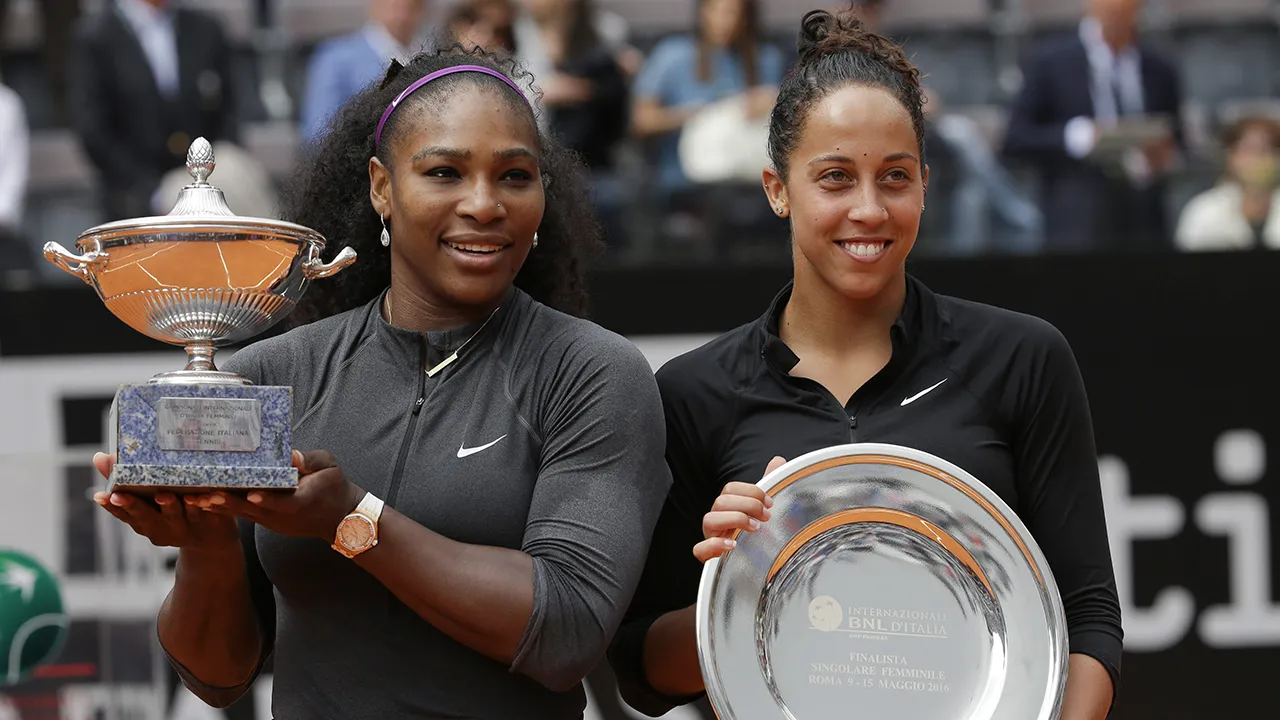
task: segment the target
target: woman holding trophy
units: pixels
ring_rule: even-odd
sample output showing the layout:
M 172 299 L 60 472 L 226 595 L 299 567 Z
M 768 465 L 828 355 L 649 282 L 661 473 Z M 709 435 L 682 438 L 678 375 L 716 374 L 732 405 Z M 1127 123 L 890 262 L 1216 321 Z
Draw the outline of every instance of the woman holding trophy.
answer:
M 785 79 L 771 117 L 769 148 L 772 165 L 762 176 L 773 211 L 791 221 L 794 277 L 762 317 L 664 365 L 658 374 L 667 422 L 667 458 L 673 474 L 672 489 L 654 536 L 643 580 L 609 655 L 625 700 L 652 717 L 699 697 L 708 687 L 700 666 L 697 602 L 703 562 L 727 554 L 749 534 L 786 520 L 801 527 L 816 515 L 780 519 L 757 482 L 789 458 L 848 443 L 882 443 L 918 449 L 970 471 L 1014 510 L 1046 557 L 1061 595 L 1070 650 L 1061 719 L 1094 720 L 1107 716 L 1118 678 L 1122 635 L 1087 397 L 1072 352 L 1059 331 L 1037 318 L 934 294 L 903 269 L 917 235 L 930 174 L 924 159 L 924 98 L 918 73 L 899 46 L 864 29 L 854 15 L 814 11 L 803 19 L 797 64 Z M 813 599 L 808 618 L 817 630 L 829 630 L 843 608 L 824 596 Z M 797 680 L 811 693 L 816 682 L 872 683 L 849 674 Z M 733 590 L 744 599 L 734 612 L 748 615 L 757 596 L 754 585 Z M 769 557 L 746 556 L 737 567 L 769 567 Z M 769 699 L 757 716 L 777 716 Z M 946 717 L 969 717 L 956 705 Z
M 640 577 L 649 538 L 671 479 L 662 459 L 661 404 L 649 363 L 631 343 L 578 317 L 586 306 L 582 261 L 600 238 L 585 203 L 584 171 L 566 151 L 541 134 L 515 65 L 479 52 L 454 50 L 393 63 L 382 81 L 358 94 L 339 112 L 286 193 L 285 218 L 358 247 L 360 259 L 340 280 L 311 294 L 298 316 L 308 323 L 239 351 L 223 367 L 259 385 L 290 386 L 293 393 L 293 447 L 321 449 L 293 453 L 300 484 L 292 491 L 221 492 L 148 498 L 99 492 L 96 502 L 157 545 L 180 547 L 174 586 L 158 616 L 159 639 L 188 688 L 211 705 L 225 706 L 240 698 L 272 657 L 275 718 L 509 717 L 579 719 L 586 704 L 581 681 L 601 658 Z M 108 475 L 114 458 L 101 454 L 94 462 Z

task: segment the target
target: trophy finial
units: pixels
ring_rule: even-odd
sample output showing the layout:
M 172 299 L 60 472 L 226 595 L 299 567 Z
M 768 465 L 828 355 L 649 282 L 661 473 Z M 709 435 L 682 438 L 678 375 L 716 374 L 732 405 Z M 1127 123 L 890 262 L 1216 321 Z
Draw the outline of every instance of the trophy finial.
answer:
M 211 144 L 205 137 L 198 137 L 193 141 L 188 150 L 186 162 L 187 170 L 195 182 L 184 187 L 180 192 L 176 203 L 168 215 L 172 216 L 211 215 L 231 217 L 235 215 L 228 206 L 223 191 L 207 182 L 215 167 L 214 151 Z
M 212 145 L 203 137 L 199 137 L 193 142 L 188 151 L 186 163 L 188 171 L 198 185 L 206 184 L 215 167 L 215 160 Z

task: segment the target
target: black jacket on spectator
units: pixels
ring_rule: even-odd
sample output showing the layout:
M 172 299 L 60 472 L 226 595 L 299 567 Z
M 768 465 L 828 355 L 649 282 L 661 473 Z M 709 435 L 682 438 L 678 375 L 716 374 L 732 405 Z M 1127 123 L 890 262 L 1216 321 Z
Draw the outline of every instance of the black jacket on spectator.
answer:
M 1110 176 L 1094 164 L 1070 157 L 1065 148 L 1065 126 L 1073 117 L 1094 117 L 1090 65 L 1084 44 L 1076 33 L 1050 43 L 1033 54 L 1024 71 L 1024 87 L 1011 106 L 1004 151 L 1008 156 L 1026 161 L 1038 174 L 1048 251 L 1153 250 L 1172 248 L 1165 206 L 1166 182 L 1157 180 L 1145 188 L 1134 188 L 1123 178 Z M 1180 126 L 1176 121 L 1182 100 L 1176 68 L 1149 48 L 1139 47 L 1139 55 L 1146 114 L 1166 114 L 1174 118 L 1177 145 L 1184 145 Z
M 166 171 L 183 166 L 191 141 L 202 136 L 211 142 L 237 139 L 231 88 L 231 48 L 221 27 L 212 17 L 180 8 L 173 11 L 179 70 L 179 96 L 167 100 L 160 92 L 146 54 L 127 20 L 111 4 L 110 9 L 85 19 L 77 29 L 70 80 L 71 116 L 87 153 L 101 175 L 105 208 L 110 220 L 151 214 L 150 199 Z
M 612 151 L 625 135 L 629 118 L 629 89 L 627 80 L 611 53 L 602 47 L 568 59 L 557 68 L 560 72 L 573 77 L 591 81 L 594 90 L 591 99 L 581 104 L 557 106 L 549 109 L 551 126 L 564 143 L 582 155 L 583 159 L 592 170 L 608 169 L 612 164 Z

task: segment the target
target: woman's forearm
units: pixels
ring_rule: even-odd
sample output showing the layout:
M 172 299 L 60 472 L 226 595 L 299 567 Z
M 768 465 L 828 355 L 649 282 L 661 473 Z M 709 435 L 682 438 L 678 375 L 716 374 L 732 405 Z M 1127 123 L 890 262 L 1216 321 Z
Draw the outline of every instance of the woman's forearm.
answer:
M 1069 658 L 1068 679 L 1061 720 L 1104 720 L 1107 716 L 1112 704 L 1114 689 L 1110 675 L 1102 664 L 1093 657 L 1082 654 L 1071 654 Z
M 699 661 L 696 637 L 696 624 L 695 607 L 690 607 L 666 613 L 652 624 L 645 638 L 643 667 L 647 681 L 652 688 L 662 694 L 677 697 L 695 694 L 704 691 L 704 684 Z
M 673 132 L 683 127 L 696 112 L 696 108 L 668 108 L 655 101 L 641 101 L 636 105 L 633 120 L 633 128 L 635 133 L 642 137 L 657 135 Z
M 379 545 L 356 557 L 355 561 L 375 577 L 409 608 L 453 639 L 494 660 L 505 663 L 513 661 L 533 610 L 533 559 L 522 551 L 456 542 L 430 530 L 388 507 L 379 520 Z
M 159 638 L 166 651 L 202 683 L 215 688 L 234 688 L 248 681 L 259 661 L 263 641 L 251 597 L 243 552 L 238 544 L 216 552 L 180 550 L 176 569 L 174 586 L 162 605 L 158 620 Z

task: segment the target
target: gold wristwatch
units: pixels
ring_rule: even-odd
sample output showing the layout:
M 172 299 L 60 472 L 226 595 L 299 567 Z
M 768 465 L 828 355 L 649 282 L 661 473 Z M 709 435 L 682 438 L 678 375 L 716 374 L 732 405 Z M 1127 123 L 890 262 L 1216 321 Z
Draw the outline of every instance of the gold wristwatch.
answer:
M 353 558 L 377 545 L 378 541 L 378 522 L 384 506 L 383 501 L 367 491 L 355 509 L 339 523 L 332 548 L 347 558 Z

